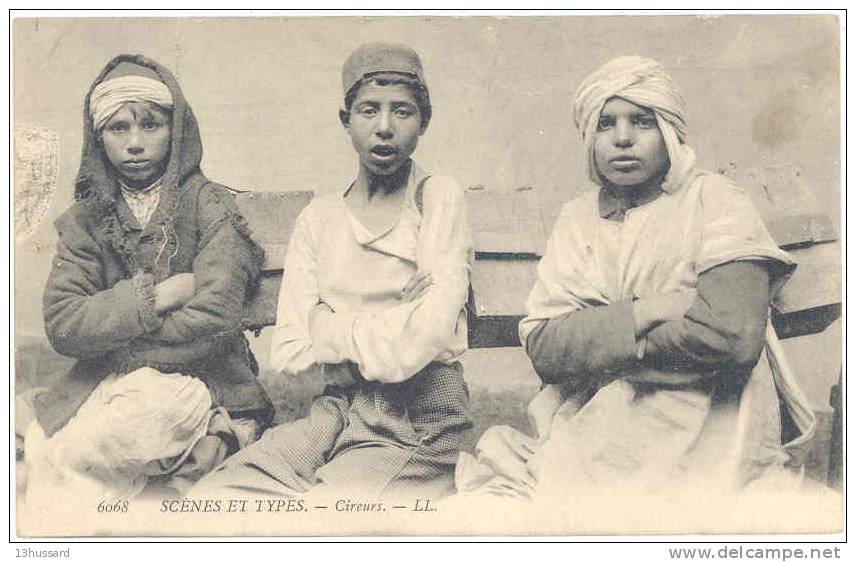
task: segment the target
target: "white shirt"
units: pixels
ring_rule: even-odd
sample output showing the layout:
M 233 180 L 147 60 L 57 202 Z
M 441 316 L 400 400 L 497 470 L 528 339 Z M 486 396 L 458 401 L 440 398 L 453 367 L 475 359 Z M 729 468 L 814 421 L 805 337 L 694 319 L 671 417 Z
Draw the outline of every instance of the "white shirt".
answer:
M 408 379 L 432 361 L 452 362 L 467 349 L 466 303 L 468 294 L 472 247 L 467 221 L 465 194 L 455 179 L 434 175 L 424 184 L 422 213 L 415 206 L 414 191 L 426 174 L 413 165 L 399 222 L 383 233 L 372 233 L 347 209 L 343 192 L 314 200 L 298 217 L 285 260 L 272 345 L 271 363 L 278 372 L 298 373 L 322 364 L 356 363 L 364 379 L 396 383 Z M 434 282 L 420 298 L 406 304 L 401 301 L 401 290 L 417 271 L 429 271 Z M 328 304 L 336 313 L 316 315 L 310 334 L 309 313 L 319 301 Z

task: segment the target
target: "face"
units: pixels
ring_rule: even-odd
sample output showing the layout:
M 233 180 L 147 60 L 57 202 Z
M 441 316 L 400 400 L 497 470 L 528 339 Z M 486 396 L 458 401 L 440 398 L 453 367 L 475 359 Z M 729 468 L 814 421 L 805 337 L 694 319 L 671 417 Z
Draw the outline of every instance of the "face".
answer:
M 410 89 L 402 84 L 392 84 L 381 86 L 371 82 L 360 87 L 354 99 L 349 113 L 343 116 L 343 123 L 350 135 L 362 167 L 373 174 L 384 176 L 392 174 L 407 162 L 417 145 L 419 137 L 424 131 L 421 122 L 421 115 L 417 102 Z
M 105 125 L 101 134 L 102 142 L 108 159 L 119 174 L 128 181 L 129 187 L 145 187 L 146 182 L 154 181 L 163 174 L 169 157 L 171 137 L 171 125 L 169 115 L 158 107 L 143 103 L 130 102 L 124 105 Z
M 669 168 L 668 151 L 653 111 L 620 98 L 616 97 L 609 99 L 602 109 L 595 134 L 594 147 L 594 159 L 601 176 L 609 185 L 620 187 L 632 187 L 649 185 L 653 182 L 661 182 Z

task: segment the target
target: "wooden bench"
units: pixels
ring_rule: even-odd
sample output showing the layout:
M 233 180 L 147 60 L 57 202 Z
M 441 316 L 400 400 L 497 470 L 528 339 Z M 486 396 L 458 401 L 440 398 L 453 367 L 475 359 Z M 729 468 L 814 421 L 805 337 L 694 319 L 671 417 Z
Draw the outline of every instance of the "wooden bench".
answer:
M 536 279 L 538 264 L 559 208 L 547 206 L 543 198 L 533 188 L 523 188 L 509 192 L 494 192 L 476 185 L 467 191 L 470 224 L 473 232 L 476 258 L 472 272 L 473 317 L 469 321 L 469 342 L 472 349 L 520 346 L 516 326 L 525 313 L 525 302 Z M 800 172 L 787 168 L 748 170 L 737 182 L 753 191 L 769 230 L 779 245 L 790 252 L 800 266 L 772 304 L 772 322 L 781 339 L 820 333 L 841 315 L 841 252 L 836 231 L 828 216 L 822 213 L 811 191 L 798 181 Z M 311 191 L 287 192 L 245 192 L 237 194 L 238 205 L 267 254 L 260 287 L 245 307 L 244 324 L 258 335 L 263 328 L 275 324 L 275 314 L 285 252 L 297 215 L 314 197 Z M 818 412 L 819 424 L 809 472 L 817 479 L 826 480 L 826 475 L 840 470 L 840 459 L 834 455 L 840 448 L 840 434 L 832 432 L 833 416 L 829 411 Z M 518 400 L 513 409 L 522 417 L 528 396 L 505 393 L 502 397 L 488 396 L 493 401 Z M 474 402 L 480 395 L 476 389 Z
M 537 264 L 543 252 L 557 209 L 546 209 L 532 189 L 500 193 L 492 193 L 482 188 L 468 189 L 471 228 L 473 232 L 476 258 L 472 273 L 475 317 L 471 319 L 469 339 L 471 348 L 520 346 L 516 325 L 525 314 L 525 302 L 537 276 Z M 797 260 L 799 266 L 793 276 L 773 302 L 773 324 L 781 339 L 819 333 L 840 316 L 841 304 L 840 247 L 834 227 L 828 217 L 818 212 L 793 214 L 778 210 L 767 219 L 767 225 L 775 240 Z M 275 323 L 276 304 L 285 252 L 297 215 L 314 197 L 310 191 L 287 192 L 244 192 L 237 194 L 238 205 L 267 254 L 260 288 L 246 306 L 245 325 L 254 332 Z

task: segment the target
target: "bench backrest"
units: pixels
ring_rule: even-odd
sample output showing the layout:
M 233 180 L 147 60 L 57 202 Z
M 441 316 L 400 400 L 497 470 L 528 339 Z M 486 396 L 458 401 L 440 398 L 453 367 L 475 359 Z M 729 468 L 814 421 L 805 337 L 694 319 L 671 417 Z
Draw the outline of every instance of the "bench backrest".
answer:
M 542 197 L 533 189 L 525 188 L 509 192 L 492 192 L 479 186 L 468 190 L 468 206 L 476 253 L 472 279 L 474 317 L 469 322 L 470 347 L 495 347 L 518 346 L 517 324 L 525 314 L 525 301 L 536 279 L 537 267 L 558 209 L 545 206 Z M 780 337 L 785 338 L 820 332 L 840 316 L 841 290 L 840 264 L 841 253 L 834 225 L 819 209 L 810 191 L 798 184 L 785 182 L 777 177 L 778 192 L 786 193 L 787 197 L 772 197 L 770 186 L 758 181 L 746 181 L 751 190 L 754 185 L 761 212 L 774 239 L 798 261 L 799 267 L 773 303 L 773 323 Z M 245 307 L 245 325 L 256 332 L 275 323 L 276 304 L 285 252 L 296 218 L 314 195 L 309 191 L 286 192 L 246 192 L 237 194 L 237 203 L 250 225 L 256 238 L 266 250 L 267 258 L 260 286 Z

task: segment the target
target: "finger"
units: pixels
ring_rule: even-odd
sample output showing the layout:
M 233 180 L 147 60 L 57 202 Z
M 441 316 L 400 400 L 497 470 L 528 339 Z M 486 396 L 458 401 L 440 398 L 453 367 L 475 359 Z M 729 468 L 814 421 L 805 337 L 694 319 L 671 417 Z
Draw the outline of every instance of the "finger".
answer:
M 405 286 L 402 290 L 402 293 L 406 293 L 413 290 L 416 285 L 423 279 L 427 276 L 431 276 L 426 272 L 416 272 L 408 281 Z
M 407 282 L 403 288 L 401 292 L 406 295 L 407 294 L 411 291 L 416 284 L 417 282 L 417 277 L 413 275 Z
M 411 292 L 414 294 L 413 298 L 416 299 L 427 291 L 433 282 L 431 276 L 426 276 L 425 278 L 421 279 Z
M 426 274 L 418 280 L 415 285 L 406 292 L 403 297 L 404 302 L 410 302 L 419 298 L 426 292 L 433 282 L 432 277 L 428 274 Z

